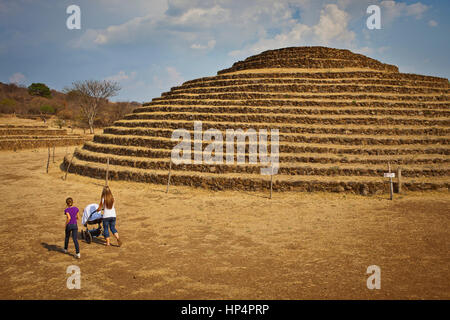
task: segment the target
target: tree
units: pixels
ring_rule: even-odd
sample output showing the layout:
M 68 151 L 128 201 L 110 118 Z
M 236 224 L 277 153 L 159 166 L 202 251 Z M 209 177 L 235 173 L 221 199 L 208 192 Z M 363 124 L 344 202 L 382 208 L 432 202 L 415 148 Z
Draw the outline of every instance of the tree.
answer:
M 108 122 L 112 124 L 113 123 L 118 120 L 122 119 L 126 114 L 132 113 L 132 111 L 136 108 L 131 103 L 127 102 L 117 102 L 109 105 L 107 118 Z
M 0 101 L 0 113 L 14 113 L 15 111 L 16 101 L 13 99 L 5 98 Z
M 49 88 L 49 87 L 42 83 L 33 83 L 28 87 L 28 91 L 30 95 L 35 95 L 48 98 L 51 98 L 51 92 Z
M 79 104 L 84 118 L 88 125 L 92 135 L 94 132 L 94 121 L 98 113 L 110 97 L 115 96 L 121 88 L 117 82 L 106 80 L 101 81 L 97 80 L 86 80 L 84 81 L 78 81 L 73 83 L 71 88 L 65 88 L 64 91 L 69 99 L 74 100 Z
M 53 106 L 49 105 L 43 105 L 40 107 L 40 111 L 45 114 L 54 114 L 55 112 L 55 108 Z

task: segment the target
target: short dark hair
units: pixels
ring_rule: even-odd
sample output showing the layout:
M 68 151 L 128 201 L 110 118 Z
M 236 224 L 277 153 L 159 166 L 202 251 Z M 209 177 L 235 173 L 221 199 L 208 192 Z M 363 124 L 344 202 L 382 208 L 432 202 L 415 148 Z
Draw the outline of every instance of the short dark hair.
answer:
M 69 206 L 71 206 L 73 203 L 73 199 L 70 197 L 69 196 L 66 200 L 66 204 Z

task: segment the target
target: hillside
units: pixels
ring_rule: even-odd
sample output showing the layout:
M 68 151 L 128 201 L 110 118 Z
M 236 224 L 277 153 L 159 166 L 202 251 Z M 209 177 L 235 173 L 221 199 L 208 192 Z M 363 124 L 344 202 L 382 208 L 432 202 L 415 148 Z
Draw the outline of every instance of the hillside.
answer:
M 19 86 L 13 83 L 6 84 L 0 82 L 0 114 L 15 114 L 19 117 L 26 118 L 35 118 L 33 119 L 55 117 L 65 121 L 65 123 L 75 127 L 85 127 L 82 114 L 78 105 L 69 99 L 65 93 L 51 89 L 51 97 L 49 98 L 29 94 L 26 86 Z M 110 125 L 140 105 L 138 102 L 115 102 L 108 101 L 96 118 L 95 124 L 98 128 Z

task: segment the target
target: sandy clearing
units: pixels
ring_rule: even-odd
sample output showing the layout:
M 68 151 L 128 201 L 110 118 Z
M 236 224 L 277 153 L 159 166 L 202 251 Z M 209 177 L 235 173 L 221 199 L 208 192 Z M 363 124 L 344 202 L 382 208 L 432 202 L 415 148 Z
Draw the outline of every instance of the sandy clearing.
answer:
M 67 181 L 62 181 L 63 172 L 59 168 L 66 148 L 57 148 L 57 163 L 51 165 L 49 175 L 45 174 L 46 149 L 0 152 L 1 178 L 0 202 L 3 208 L 0 218 L 0 298 L 5 299 L 124 299 L 324 299 L 383 299 L 450 298 L 449 259 L 449 225 L 450 199 L 448 193 L 412 193 L 401 195 L 392 203 L 386 194 L 372 197 L 337 194 L 305 193 L 275 193 L 272 201 L 263 193 L 239 192 L 216 192 L 174 186 L 167 195 L 164 186 L 111 181 L 111 187 L 117 200 L 118 229 L 124 241 L 123 247 L 104 248 L 101 243 L 81 244 L 82 260 L 77 260 L 58 251 L 63 246 L 64 197 L 72 196 L 79 208 L 98 200 L 103 181 L 69 174 Z M 372 292 L 366 288 L 366 268 L 373 264 L 380 265 L 382 272 L 382 290 Z M 83 290 L 67 290 L 66 285 L 66 267 L 74 264 L 81 268 Z M 71 243 L 68 251 L 74 251 Z

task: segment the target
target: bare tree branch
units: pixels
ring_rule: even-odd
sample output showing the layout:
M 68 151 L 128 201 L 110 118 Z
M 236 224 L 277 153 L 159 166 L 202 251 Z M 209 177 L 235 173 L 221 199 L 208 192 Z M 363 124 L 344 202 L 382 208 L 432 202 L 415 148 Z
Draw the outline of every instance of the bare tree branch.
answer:
M 117 82 L 106 80 L 101 81 L 95 80 L 87 80 L 83 81 L 77 81 L 73 83 L 71 88 L 65 88 L 64 90 L 66 94 L 68 94 L 69 98 L 76 100 L 79 104 L 82 112 L 85 117 L 90 129 L 90 134 L 94 133 L 94 121 L 96 116 L 101 108 L 109 98 L 116 95 L 121 88 Z

